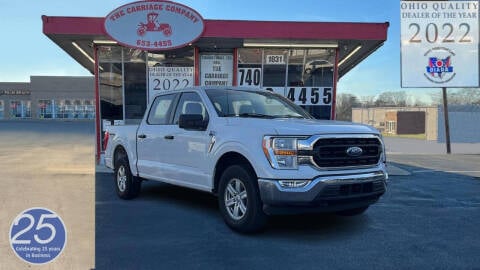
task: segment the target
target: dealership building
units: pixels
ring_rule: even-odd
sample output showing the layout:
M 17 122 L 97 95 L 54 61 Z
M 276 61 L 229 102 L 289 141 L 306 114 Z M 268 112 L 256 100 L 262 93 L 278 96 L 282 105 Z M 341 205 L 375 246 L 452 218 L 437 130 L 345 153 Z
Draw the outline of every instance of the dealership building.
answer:
M 198 12 L 182 4 L 166 1 L 139 1 L 116 8 L 105 17 L 72 17 L 42 16 L 44 34 L 80 64 L 94 75 L 93 85 L 95 94 L 97 142 L 97 158 L 102 151 L 101 137 L 106 126 L 138 123 L 142 117 L 148 103 L 158 92 L 194 86 L 247 86 L 270 90 L 285 96 L 303 107 L 318 119 L 334 119 L 337 81 L 344 75 L 381 46 L 387 39 L 388 23 L 313 22 L 218 20 L 204 19 Z
M 95 119 L 94 77 L 90 76 L 79 77 L 59 76 L 30 76 L 30 82 L 15 83 L 17 82 L 0 82 L 0 120 L 19 119 L 67 119 L 72 120 Z

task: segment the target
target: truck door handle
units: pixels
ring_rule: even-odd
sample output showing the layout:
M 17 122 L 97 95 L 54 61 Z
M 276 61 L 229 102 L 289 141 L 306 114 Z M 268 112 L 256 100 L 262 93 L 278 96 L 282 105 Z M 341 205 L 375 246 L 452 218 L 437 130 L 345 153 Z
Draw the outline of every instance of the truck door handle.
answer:
M 175 139 L 174 138 L 174 136 L 172 135 L 168 135 L 164 136 L 164 139 L 171 140 Z
M 137 137 L 141 139 L 143 139 L 147 137 L 145 134 L 139 134 Z

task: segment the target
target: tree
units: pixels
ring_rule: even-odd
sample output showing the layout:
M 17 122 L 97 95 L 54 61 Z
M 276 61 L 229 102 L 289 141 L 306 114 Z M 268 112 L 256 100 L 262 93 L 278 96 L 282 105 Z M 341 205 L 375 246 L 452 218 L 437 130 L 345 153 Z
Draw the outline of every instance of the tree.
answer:
M 364 107 L 373 107 L 375 104 L 375 96 L 361 96 L 360 99 L 361 105 Z
M 402 107 L 406 106 L 407 102 L 407 95 L 405 91 L 389 91 L 381 93 L 375 101 L 375 105 L 379 107 L 391 106 L 394 107 Z
M 457 105 L 469 105 L 473 104 L 480 105 L 480 89 L 476 88 L 464 88 L 460 89 L 447 89 L 447 96 L 448 104 Z M 441 90 L 430 93 L 430 95 L 434 104 L 443 104 L 443 95 Z
M 360 106 L 360 102 L 358 100 L 357 96 L 356 96 L 352 94 L 339 94 L 341 95 L 337 95 L 336 104 L 336 118 L 337 120 L 350 121 L 352 120 L 352 108 Z

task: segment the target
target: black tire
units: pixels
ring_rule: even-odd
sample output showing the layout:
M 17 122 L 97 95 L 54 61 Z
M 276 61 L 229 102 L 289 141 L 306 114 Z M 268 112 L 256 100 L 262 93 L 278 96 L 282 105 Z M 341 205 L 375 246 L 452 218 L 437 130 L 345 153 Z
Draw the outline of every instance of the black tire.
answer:
M 114 179 L 115 187 L 118 196 L 123 199 L 132 199 L 138 196 L 140 192 L 141 186 L 141 180 L 138 178 L 133 176 L 131 172 L 127 156 L 121 156 L 115 163 L 114 175 Z
M 262 211 L 263 204 L 259 195 L 257 180 L 254 174 L 249 167 L 242 165 L 232 165 L 225 170 L 220 178 L 218 198 L 219 206 L 222 217 L 227 225 L 234 230 L 243 233 L 251 233 L 260 231 L 264 228 L 267 220 L 267 215 Z
M 337 212 L 336 214 L 342 216 L 354 216 L 362 214 L 370 207 L 368 206 L 363 207 L 357 208 L 345 210 Z

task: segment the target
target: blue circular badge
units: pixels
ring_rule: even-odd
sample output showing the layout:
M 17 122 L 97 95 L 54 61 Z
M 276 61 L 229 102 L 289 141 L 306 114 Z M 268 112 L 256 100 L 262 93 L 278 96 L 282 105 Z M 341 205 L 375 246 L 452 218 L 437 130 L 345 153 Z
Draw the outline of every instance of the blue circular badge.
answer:
M 66 244 L 67 237 L 65 225 L 60 217 L 54 212 L 48 209 L 39 207 L 27 209 L 21 213 L 13 220 L 10 231 L 10 243 L 13 250 L 18 257 L 27 262 L 33 264 L 43 264 L 51 262 L 61 254 Z

